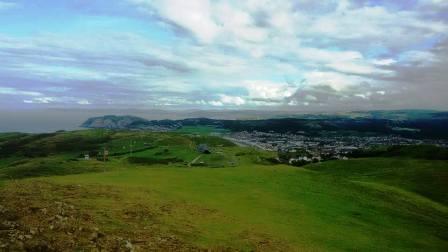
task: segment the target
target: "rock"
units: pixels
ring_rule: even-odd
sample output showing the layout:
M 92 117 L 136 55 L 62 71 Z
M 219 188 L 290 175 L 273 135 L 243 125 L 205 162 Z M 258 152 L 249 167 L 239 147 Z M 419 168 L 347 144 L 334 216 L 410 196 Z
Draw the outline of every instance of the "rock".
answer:
M 31 235 L 35 235 L 37 232 L 37 230 L 33 228 L 31 228 L 29 232 Z
M 0 205 L 0 213 L 5 213 L 6 212 L 6 208 L 2 205 Z
M 130 251 L 134 251 L 134 248 L 132 244 L 129 240 L 126 240 L 125 243 L 125 248 L 129 250 Z
M 96 241 L 101 238 L 105 236 L 103 233 L 97 232 L 93 232 L 90 236 L 90 240 L 92 241 Z
M 48 210 L 46 208 L 42 208 L 44 209 L 41 209 L 41 211 L 45 216 L 47 214 Z

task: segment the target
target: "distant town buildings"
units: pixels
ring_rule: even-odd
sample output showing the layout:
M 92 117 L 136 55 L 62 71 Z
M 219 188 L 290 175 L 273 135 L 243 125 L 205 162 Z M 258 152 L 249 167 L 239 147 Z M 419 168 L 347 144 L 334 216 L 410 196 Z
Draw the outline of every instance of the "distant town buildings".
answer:
M 416 145 L 427 144 L 448 147 L 448 142 L 445 140 L 429 140 L 411 139 L 393 135 L 381 136 L 308 136 L 301 134 L 286 134 L 270 132 L 250 132 L 244 131 L 230 134 L 224 137 L 238 144 L 250 146 L 265 150 L 278 152 L 280 161 L 291 164 L 298 164 L 314 162 L 318 162 L 335 159 L 342 160 L 347 160 L 349 154 L 357 150 L 369 148 L 375 146 L 408 145 Z

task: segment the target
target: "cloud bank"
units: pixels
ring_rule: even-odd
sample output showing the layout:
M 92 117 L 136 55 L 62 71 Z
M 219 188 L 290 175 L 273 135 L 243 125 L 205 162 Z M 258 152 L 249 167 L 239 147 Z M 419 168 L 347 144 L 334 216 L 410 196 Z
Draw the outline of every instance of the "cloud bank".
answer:
M 252 108 L 296 110 L 333 110 L 418 108 L 448 109 L 448 73 L 448 5 L 446 1 L 428 0 L 405 1 L 339 0 L 319 2 L 306 0 L 286 1 L 254 0 L 239 1 L 203 0 L 152 0 L 90 1 L 78 0 L 54 2 L 42 0 L 34 2 L 12 1 L 0 1 L 0 23 L 10 24 L 0 28 L 0 106 L 11 108 L 44 107 L 121 108 L 198 108 L 203 109 Z

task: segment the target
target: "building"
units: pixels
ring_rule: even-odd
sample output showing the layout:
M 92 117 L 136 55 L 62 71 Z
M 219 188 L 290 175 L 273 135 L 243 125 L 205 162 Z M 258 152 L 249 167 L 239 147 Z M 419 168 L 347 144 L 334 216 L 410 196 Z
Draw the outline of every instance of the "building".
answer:
M 207 144 L 199 144 L 197 147 L 197 151 L 203 154 L 211 154 L 211 152 Z

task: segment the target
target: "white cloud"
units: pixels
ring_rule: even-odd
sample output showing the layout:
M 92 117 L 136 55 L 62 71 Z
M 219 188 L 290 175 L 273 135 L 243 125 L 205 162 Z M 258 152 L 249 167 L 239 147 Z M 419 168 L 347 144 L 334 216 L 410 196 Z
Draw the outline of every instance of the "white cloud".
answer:
M 297 89 L 297 87 L 292 86 L 285 83 L 278 83 L 265 80 L 248 80 L 243 82 L 243 83 L 249 94 L 249 97 L 253 99 L 282 100 L 293 95 Z
M 224 104 L 220 101 L 209 101 L 209 104 L 213 106 L 223 106 Z
M 209 104 L 213 106 L 222 106 L 226 105 L 235 106 L 240 106 L 246 104 L 246 102 L 242 97 L 236 96 L 231 96 L 223 94 L 219 94 L 220 98 L 219 100 L 215 100 L 209 101 Z
M 312 95 L 307 94 L 305 97 L 305 100 L 312 101 L 317 101 L 317 97 L 316 97 Z
M 418 3 L 424 6 L 428 6 L 443 7 L 447 7 L 448 5 L 448 1 L 444 0 L 419 0 Z
M 56 101 L 56 99 L 52 97 L 38 97 L 31 99 L 23 100 L 24 103 L 31 104 L 47 104 L 52 103 Z
M 359 74 L 369 74 L 376 73 L 387 74 L 391 74 L 392 72 L 390 71 L 378 69 L 371 65 L 369 65 L 363 62 L 334 62 L 327 65 L 328 66 L 335 70 L 346 73 Z
M 355 94 L 354 96 L 364 99 L 369 99 L 369 96 L 365 94 Z
M 28 63 L 24 63 L 21 67 L 21 69 L 28 69 L 29 74 L 45 78 L 56 79 L 91 80 L 105 80 L 108 78 L 107 73 L 102 73 L 97 71 L 89 70 L 85 68 L 72 67 L 68 66 L 54 66 L 38 64 Z
M 422 21 L 417 13 L 406 11 L 396 11 L 392 12 L 381 6 L 373 6 L 367 7 L 365 6 L 361 8 L 344 9 L 343 11 L 336 11 L 330 14 L 325 15 L 313 22 L 309 29 L 314 33 L 321 34 L 327 37 L 331 37 L 337 39 L 383 39 L 383 43 L 403 43 L 406 37 L 413 37 L 415 32 L 420 33 L 433 34 L 447 31 L 447 25 L 437 21 Z
M 314 86 L 329 86 L 337 91 L 341 91 L 349 87 L 361 84 L 363 82 L 367 80 L 361 77 L 335 72 L 315 71 L 311 71 L 313 72 L 308 72 L 304 74 L 307 84 Z
M 397 61 L 395 59 L 387 58 L 385 59 L 381 59 L 373 60 L 373 62 L 372 63 L 376 65 L 383 66 L 389 66 L 395 64 Z
M 296 102 L 298 101 L 292 100 L 288 102 L 288 105 L 291 106 L 295 106 L 299 103 Z
M 76 102 L 80 105 L 90 105 L 91 103 L 86 99 L 82 99 Z
M 19 5 L 17 3 L 11 2 L 0 1 L 0 11 L 13 9 L 18 7 Z
M 404 65 L 416 65 L 425 66 L 430 65 L 438 61 L 438 57 L 431 52 L 423 51 L 411 50 L 413 51 L 407 51 L 400 55 L 399 58 L 399 62 Z
M 351 99 L 379 98 L 390 99 L 382 89 L 392 94 L 392 90 L 412 90 L 405 81 L 393 82 L 401 77 L 400 73 L 404 68 L 411 75 L 413 69 L 438 66 L 443 59 L 437 45 L 446 40 L 447 22 L 437 11 L 446 5 L 442 0 L 419 0 L 418 4 L 398 10 L 376 4 L 368 4 L 364 1 L 319 1 L 303 0 L 291 1 L 253 0 L 239 1 L 205 0 L 128 0 L 149 17 L 134 19 L 135 23 L 151 22 L 147 33 L 119 26 L 116 32 L 81 33 L 69 31 L 63 34 L 42 33 L 28 36 L 0 35 L 1 73 L 8 78 L 27 79 L 31 85 L 43 85 L 39 89 L 33 86 L 33 90 L 42 90 L 45 94 L 24 90 L 0 89 L 0 93 L 19 94 L 28 102 L 71 104 L 105 104 L 111 100 L 124 105 L 140 103 L 136 100 L 144 100 L 143 104 L 211 106 L 272 106 L 279 105 L 316 106 L 324 95 L 315 90 L 328 85 L 337 97 L 347 96 Z M 290 101 L 298 89 L 311 91 L 308 95 L 304 93 L 298 102 Z M 59 98 L 62 92 L 70 92 L 80 97 Z M 35 100 L 30 98 L 48 96 L 58 98 Z M 97 86 L 99 91 L 110 97 L 102 97 L 95 93 Z M 443 81 L 444 75 L 440 74 L 432 78 Z M 447 90 L 440 83 L 437 90 Z M 141 95 L 141 99 L 125 98 Z M 53 87 L 63 85 L 67 90 Z M 126 19 L 132 19 L 134 15 L 130 14 Z M 421 13 L 418 7 L 426 8 Z M 389 82 L 387 88 L 382 82 Z M 412 78 L 424 78 L 420 75 Z M 429 7 L 436 11 L 429 12 Z
M 211 4 L 209 0 L 196 0 L 192 1 L 176 0 L 167 0 L 145 1 L 141 0 L 137 2 L 148 2 L 154 4 L 160 14 L 180 26 L 185 28 L 195 34 L 197 38 L 203 42 L 209 43 L 212 42 L 219 32 L 219 27 L 212 18 Z
M 33 91 L 29 91 L 19 90 L 15 88 L 5 87 L 0 87 L 0 94 L 10 95 L 14 95 L 31 96 L 41 96 L 42 94 L 43 93 Z
M 243 105 L 245 104 L 245 100 L 242 98 L 238 96 L 235 96 L 221 95 L 220 100 L 223 104 L 237 105 L 238 106 Z
M 217 21 L 222 25 L 223 31 L 229 33 L 237 39 L 252 42 L 264 42 L 268 34 L 266 30 L 258 27 L 254 26 L 254 22 L 250 13 L 240 9 L 234 7 L 228 3 L 222 2 L 215 6 L 214 12 L 216 16 Z
M 373 64 L 364 58 L 360 52 L 356 51 L 341 51 L 329 50 L 314 48 L 307 48 L 303 47 L 296 50 L 297 56 L 304 60 L 306 60 L 307 64 L 320 65 L 328 67 L 334 70 L 346 73 L 359 74 L 370 74 L 374 73 L 383 74 L 390 74 L 392 72 L 377 68 L 373 62 Z

